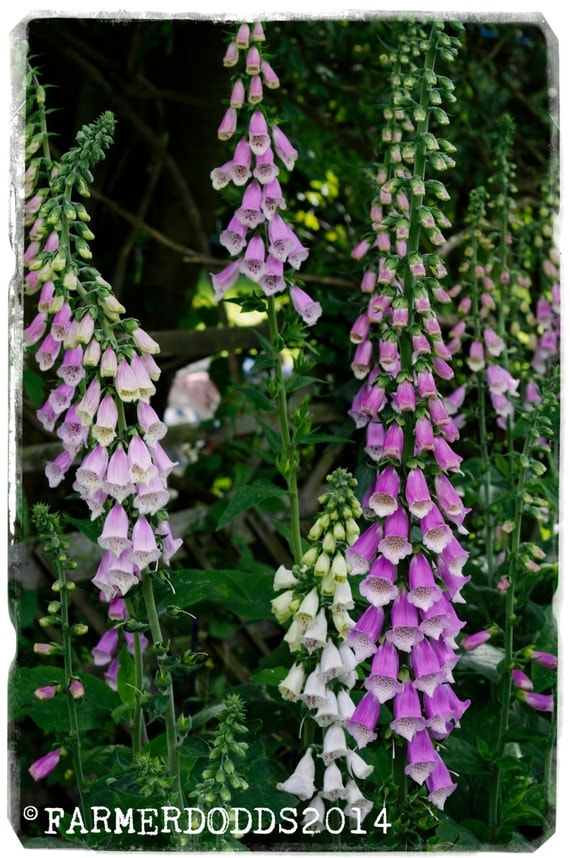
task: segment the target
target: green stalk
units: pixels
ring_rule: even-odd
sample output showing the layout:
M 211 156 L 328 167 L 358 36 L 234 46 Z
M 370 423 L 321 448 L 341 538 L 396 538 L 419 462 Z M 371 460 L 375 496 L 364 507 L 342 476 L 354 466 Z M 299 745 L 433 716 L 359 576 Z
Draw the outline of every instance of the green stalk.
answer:
M 509 575 L 510 585 L 506 592 L 504 642 L 505 653 L 501 689 L 501 712 L 494 758 L 496 762 L 502 757 L 505 748 L 509 726 L 510 707 L 512 692 L 512 682 L 511 671 L 513 656 L 514 627 L 517 619 L 515 612 L 516 594 L 516 580 L 517 562 L 520 549 L 523 508 L 523 495 L 528 471 L 527 467 L 521 467 L 518 480 L 514 518 L 514 526 L 511 537 L 509 564 Z M 501 770 L 496 765 L 490 791 L 489 829 L 491 839 L 495 837 L 497 831 L 500 806 L 500 792 Z M 532 441 L 531 433 L 527 433 L 521 459 L 527 459 Z
M 81 757 L 81 742 L 77 709 L 77 704 L 70 691 L 70 685 L 73 678 L 73 664 L 72 635 L 69 621 L 70 595 L 67 584 L 64 566 L 63 562 L 56 562 L 60 587 L 60 612 L 62 624 L 63 653 L 65 686 L 65 694 L 69 723 L 69 737 L 82 815 L 89 828 L 90 810 L 87 801 L 88 788 L 84 776 Z
M 275 351 L 275 377 L 277 393 L 277 408 L 284 460 L 287 464 L 286 478 L 290 502 L 290 512 L 293 556 L 294 564 L 300 564 L 303 553 L 302 549 L 300 525 L 299 498 L 297 479 L 297 467 L 294 461 L 294 446 L 291 439 L 287 398 L 284 379 L 279 358 L 279 351 L 278 344 L 280 335 L 278 325 L 276 304 L 274 296 L 269 296 L 267 300 L 268 318 L 272 344 Z
M 176 717 L 171 672 L 162 665 L 160 670 L 163 677 L 167 677 L 169 681 L 167 693 L 167 707 L 165 715 L 168 770 L 173 782 L 176 795 L 177 806 L 182 809 L 184 804 L 181 781 L 180 764 L 177 747 Z M 156 648 L 164 648 L 164 641 L 159 621 L 152 582 L 151 574 L 146 568 L 141 575 L 142 590 L 153 643 Z

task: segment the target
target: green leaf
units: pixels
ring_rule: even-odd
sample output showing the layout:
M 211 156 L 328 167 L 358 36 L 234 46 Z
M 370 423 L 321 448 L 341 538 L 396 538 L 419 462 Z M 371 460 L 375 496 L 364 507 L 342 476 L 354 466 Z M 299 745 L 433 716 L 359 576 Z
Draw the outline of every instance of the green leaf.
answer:
M 242 395 L 257 409 L 264 411 L 269 412 L 274 410 L 274 405 L 264 393 L 255 387 L 243 385 L 244 386 L 236 386 L 235 390 Z
M 127 648 L 122 646 L 119 655 L 119 669 L 117 675 L 117 691 L 122 702 L 132 708 L 134 706 L 136 690 L 134 686 L 135 680 L 135 667 L 134 660 L 131 656 Z
M 258 479 L 253 484 L 240 487 L 231 498 L 229 503 L 220 518 L 216 529 L 220 530 L 236 517 L 245 511 L 255 507 L 268 498 L 275 497 L 283 498 L 287 495 L 287 491 L 266 480 Z
M 256 420 L 261 427 L 272 453 L 279 456 L 283 451 L 283 444 L 281 436 L 276 430 L 269 426 L 266 422 L 262 420 L 256 415 Z
M 58 694 L 52 700 L 40 701 L 34 698 L 35 689 L 52 683 L 64 685 L 64 671 L 60 668 L 49 666 L 16 669 L 10 678 L 10 716 L 12 720 L 19 720 L 28 715 L 39 727 L 47 732 L 59 734 L 69 732 L 67 704 L 64 694 Z M 76 707 L 80 731 L 100 729 L 102 724 L 109 720 L 110 713 L 116 708 L 119 699 L 116 692 L 111 689 L 105 681 L 88 674 L 77 675 L 85 688 L 84 698 Z
M 456 670 L 470 668 L 481 674 L 493 682 L 498 682 L 499 678 L 497 667 L 504 658 L 504 650 L 489 644 L 482 644 L 472 651 L 462 654 L 461 658 L 457 666 Z
M 68 515 L 64 514 L 64 520 L 89 539 L 93 543 L 98 544 L 98 539 L 101 532 L 100 526 L 92 522 L 88 519 L 77 519 Z
M 489 768 L 482 758 L 477 748 L 466 741 L 450 735 L 446 740 L 445 745 L 445 761 L 449 768 L 460 773 L 487 775 L 489 774 Z
M 265 668 L 257 671 L 251 675 L 251 680 L 259 683 L 263 685 L 267 685 L 277 687 L 286 676 L 288 672 L 287 668 L 283 666 L 277 666 L 279 667 Z
M 273 618 L 270 602 L 274 595 L 271 576 L 261 573 L 251 573 L 238 570 L 186 570 L 178 570 L 173 580 L 175 592 L 166 586 L 157 592 L 157 604 L 159 612 L 173 605 L 186 609 L 202 604 L 206 607 L 217 606 L 230 611 L 241 619 L 250 621 Z
M 285 389 L 287 393 L 292 393 L 307 386 L 314 384 L 322 384 L 323 380 L 318 377 L 294 374 L 289 376 L 285 380 Z

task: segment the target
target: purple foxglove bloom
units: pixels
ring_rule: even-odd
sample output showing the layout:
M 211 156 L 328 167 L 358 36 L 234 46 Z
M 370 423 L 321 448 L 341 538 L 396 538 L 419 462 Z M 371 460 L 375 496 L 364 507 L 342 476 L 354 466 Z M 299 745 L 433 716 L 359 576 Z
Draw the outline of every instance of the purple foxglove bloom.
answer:
M 286 209 L 286 204 L 280 184 L 277 179 L 275 179 L 262 187 L 262 193 L 261 209 L 266 219 L 269 221 L 273 218 L 278 208 L 282 210 Z
M 118 363 L 116 354 L 113 348 L 109 345 L 101 355 L 100 364 L 100 373 L 101 377 L 115 378 L 116 376 Z
M 399 650 L 410 653 L 412 648 L 418 641 L 422 639 L 423 634 L 419 627 L 418 610 L 408 601 L 406 588 L 402 588 L 395 600 L 392 606 L 391 613 L 391 622 L 392 628 L 386 632 L 386 640 L 391 643 Z
M 110 662 L 116 650 L 118 643 L 118 632 L 116 628 L 111 628 L 105 632 L 95 647 L 91 650 L 95 666 L 102 666 Z
M 412 681 L 408 679 L 404 682 L 402 691 L 395 696 L 393 705 L 394 709 L 394 718 L 390 724 L 390 728 L 397 734 L 410 741 L 416 733 L 422 730 L 426 727 L 426 720 L 422 714 L 420 700 L 418 692 L 412 685 Z
M 426 313 L 430 312 L 431 308 L 429 297 L 425 289 L 416 287 L 414 291 L 414 305 L 417 313 Z
M 355 740 L 359 749 L 363 748 L 371 741 L 377 738 L 375 731 L 380 715 L 380 702 L 368 690 L 358 703 L 351 717 L 345 721 L 345 725 L 346 729 Z
M 73 457 L 85 446 L 88 436 L 88 427 L 82 427 L 77 414 L 76 404 L 72 404 L 65 415 L 63 423 L 59 426 L 56 432 L 57 436 L 61 439 L 64 447 Z
M 420 609 L 421 617 L 421 621 L 419 627 L 421 632 L 435 640 L 438 640 L 451 624 L 454 618 L 451 612 L 451 608 L 448 599 L 442 594 L 439 599 L 433 602 L 428 608 Z
M 429 417 L 427 415 L 416 420 L 414 431 L 417 452 L 423 452 L 431 450 L 434 450 L 435 442 L 434 438 L 433 427 Z
M 103 486 L 109 460 L 109 456 L 106 449 L 99 445 L 86 455 L 76 474 L 76 479 L 78 483 L 84 490 L 87 495 L 92 495 Z
M 268 254 L 266 261 L 265 272 L 259 279 L 259 284 L 265 295 L 272 295 L 284 291 L 286 284 L 283 274 L 283 262 Z
M 484 629 L 466 637 L 461 641 L 461 645 L 464 650 L 469 651 L 473 650 L 490 639 L 491 635 L 490 630 Z
M 106 393 L 99 405 L 96 421 L 92 428 L 92 434 L 96 441 L 103 447 L 108 447 L 116 437 L 116 429 L 118 421 L 118 409 L 114 399 L 109 393 Z
M 461 546 L 457 539 L 453 536 L 449 543 L 444 549 L 441 555 L 442 559 L 448 567 L 451 574 L 460 576 L 463 568 L 469 556 L 468 552 Z
M 505 343 L 496 333 L 493 329 L 486 327 L 483 334 L 484 338 L 484 342 L 488 353 L 494 357 L 499 356 L 503 351 L 505 347 Z
M 456 784 L 452 782 L 451 777 L 447 768 L 436 751 L 437 767 L 428 777 L 426 782 L 428 791 L 428 800 L 438 808 L 443 811 L 445 802 L 447 798 L 456 788 Z
M 519 385 L 519 380 L 514 379 L 510 373 L 501 366 L 490 364 L 487 369 L 487 380 L 491 394 L 508 394 L 512 396 L 518 396 L 517 389 Z
M 153 383 L 148 369 L 149 361 L 153 361 L 152 355 L 145 353 L 141 356 L 135 353 L 132 358 L 131 363 L 131 367 L 137 386 L 138 393 L 136 399 L 148 402 L 151 396 L 155 395 L 156 389 Z
M 252 175 L 251 168 L 251 164 L 252 154 L 248 142 L 245 137 L 240 139 L 236 146 L 232 160 L 227 169 L 229 177 L 236 187 L 240 187 L 245 185 Z
M 382 704 L 402 691 L 402 684 L 398 681 L 399 663 L 398 653 L 393 644 L 385 640 L 378 648 L 373 658 L 370 673 L 364 682 L 365 687 Z
M 369 250 L 371 246 L 371 242 L 367 239 L 363 239 L 354 246 L 351 252 L 351 257 L 356 260 L 362 260 Z
M 451 540 L 453 536 L 451 529 L 445 522 L 442 515 L 437 506 L 434 505 L 420 521 L 420 525 L 423 536 L 423 542 L 426 547 L 432 551 L 439 554 Z
M 414 361 L 419 355 L 427 354 L 431 354 L 431 347 L 429 342 L 423 333 L 419 332 L 412 335 L 413 353 L 413 357 Z
M 304 755 L 299 762 L 293 773 L 285 782 L 277 784 L 277 789 L 296 796 L 303 801 L 311 799 L 315 791 L 314 781 L 315 775 L 315 765 L 312 748 L 308 748 Z
M 141 570 L 157 560 L 161 557 L 161 550 L 157 544 L 154 532 L 151 526 L 144 515 L 138 518 L 133 527 L 132 534 L 132 549 L 129 555 L 129 559 Z
M 245 97 L 245 88 L 242 81 L 239 77 L 233 85 L 230 98 L 230 107 L 239 110 L 243 105 Z
M 168 566 L 172 557 L 175 555 L 183 544 L 183 538 L 174 538 L 168 519 L 163 521 L 160 521 L 156 529 L 156 533 L 160 536 L 162 543 L 162 561 Z
M 237 217 L 233 216 L 230 221 L 227 228 L 220 234 L 220 244 L 228 250 L 230 256 L 237 256 L 246 245 L 247 226 L 239 221 Z
M 231 138 L 236 131 L 237 123 L 237 112 L 235 108 L 229 107 L 226 111 L 218 128 L 218 139 L 226 141 Z
M 133 506 L 143 515 L 154 515 L 168 504 L 170 497 L 169 492 L 160 477 L 156 476 L 147 482 L 136 482 L 136 496 L 133 502 Z
M 48 399 L 41 408 L 36 410 L 36 416 L 46 431 L 52 432 L 56 423 L 59 416 L 54 410 L 49 399 Z
M 259 51 L 256 46 L 251 46 L 248 51 L 246 59 L 246 73 L 250 75 L 258 75 L 260 71 L 261 61 Z
M 263 85 L 261 76 L 257 73 L 250 78 L 248 89 L 248 103 L 253 105 L 261 103 L 263 99 Z
M 256 181 L 252 181 L 247 187 L 243 196 L 241 206 L 237 210 L 235 214 L 238 220 L 249 228 L 254 228 L 264 220 L 264 215 L 261 210 L 261 206 L 263 195 L 261 185 Z
M 248 244 L 244 255 L 240 262 L 240 271 L 252 280 L 256 284 L 265 272 L 265 248 L 263 240 L 260 235 L 254 235 L 250 240 Z
M 468 366 L 473 372 L 477 372 L 484 368 L 485 362 L 484 348 L 482 343 L 478 341 L 475 341 L 470 344 L 469 355 L 467 362 Z
M 385 606 L 395 599 L 398 594 L 398 589 L 394 583 L 396 575 L 396 566 L 382 555 L 374 561 L 366 578 L 361 581 L 359 587 L 360 592 L 367 600 L 372 605 L 379 607 Z
M 464 507 L 462 501 L 449 480 L 443 473 L 435 477 L 435 486 L 437 501 L 439 506 L 445 515 L 456 523 L 462 523 L 464 516 L 471 510 Z
M 105 683 L 116 692 L 118 687 L 117 678 L 120 665 L 118 657 L 115 657 L 111 662 L 104 674 Z
M 117 558 L 125 550 L 131 548 L 132 543 L 128 536 L 129 526 L 129 521 L 127 513 L 120 503 L 116 503 L 109 512 L 106 517 L 101 535 L 98 539 L 98 544 L 103 550 L 112 552 Z
M 447 361 L 439 357 L 435 357 L 433 361 L 433 368 L 438 377 L 445 380 L 449 380 L 454 377 L 454 372 L 450 365 L 447 362 Z
M 139 390 L 133 369 L 126 359 L 123 356 L 119 361 L 115 381 L 115 389 L 120 399 L 125 402 L 131 402 L 139 399 Z
M 239 59 L 239 51 L 237 43 L 234 39 L 228 44 L 223 60 L 223 65 L 226 67 L 232 67 L 236 65 Z
M 450 423 L 451 419 L 442 400 L 439 398 L 431 398 L 428 403 L 428 407 L 432 423 L 436 426 L 441 427 Z
M 346 744 L 346 735 L 343 727 L 338 724 L 333 724 L 325 732 L 323 744 L 323 752 L 319 755 L 323 760 L 325 766 L 329 766 L 334 760 L 347 755 L 348 751 Z
M 457 650 L 451 647 L 443 638 L 432 638 L 431 643 L 432 647 L 438 658 L 442 669 L 446 677 L 446 682 L 454 682 L 452 671 L 460 659 L 460 655 Z
M 276 213 L 270 221 L 268 226 L 269 248 L 269 252 L 277 259 L 285 263 L 290 253 L 295 249 L 295 236 L 289 225 Z
M 399 506 L 396 511 L 387 516 L 384 526 L 384 533 L 378 547 L 379 552 L 383 554 L 387 559 L 396 564 L 402 559 L 412 553 L 412 546 L 409 540 L 409 522 L 408 517 L 403 507 Z
M 63 383 L 53 390 L 48 397 L 48 402 L 50 402 L 54 412 L 59 415 L 68 410 L 75 394 L 75 388 Z
M 48 333 L 36 352 L 35 357 L 41 371 L 46 371 L 53 367 L 61 349 L 62 343 L 60 340 L 54 340 L 53 336 L 49 333 Z
M 558 664 L 556 656 L 550 653 L 546 652 L 533 650 L 530 654 L 530 657 L 542 666 L 551 669 L 556 669 Z
M 101 347 L 98 341 L 94 337 L 87 345 L 84 352 L 83 360 L 84 366 L 97 367 L 101 357 Z
M 359 344 L 366 340 L 367 340 L 370 329 L 371 323 L 366 313 L 362 313 L 353 324 L 350 333 L 350 341 L 354 344 Z
M 45 473 L 50 487 L 54 488 L 62 482 L 67 472 L 71 466 L 73 459 L 72 455 L 68 451 L 64 451 L 56 457 L 56 459 L 46 464 Z
M 169 475 L 179 462 L 171 460 L 161 444 L 157 442 L 153 448 L 151 448 L 152 452 L 152 459 L 154 464 L 158 470 L 158 474 L 164 479 Z
M 393 421 L 385 432 L 382 457 L 385 458 L 393 458 L 400 462 L 402 454 L 404 441 L 404 432 L 402 427 L 397 422 Z
M 43 284 L 38 301 L 38 311 L 43 312 L 50 312 L 51 307 L 55 294 L 55 288 L 54 284 L 50 279 Z M 26 258 L 26 254 L 24 252 L 24 259 Z
M 409 567 L 408 578 L 409 591 L 408 594 L 408 602 L 417 608 L 425 611 L 429 610 L 442 595 L 442 591 L 435 581 L 431 565 L 425 556 L 421 551 L 414 554 L 410 561 Z
M 370 605 L 364 612 L 354 626 L 348 630 L 347 637 L 347 641 L 353 650 L 358 663 L 362 662 L 376 651 L 377 647 L 377 642 L 383 626 L 384 620 L 384 614 L 381 608 Z
M 53 699 L 55 696 L 61 689 L 60 685 L 54 684 L 56 685 L 49 685 L 38 688 L 34 691 L 34 695 L 36 699 L 40 700 L 44 700 Z
M 293 232 L 293 246 L 288 254 L 287 260 L 288 262 L 294 270 L 299 270 L 303 262 L 308 258 L 309 252 L 308 248 L 303 245 L 295 234 Z
M 361 390 L 358 407 L 361 418 L 366 423 L 370 419 L 374 419 L 385 406 L 387 399 L 384 388 L 374 383 L 377 376 L 373 368 L 366 382 Z M 354 418 L 356 402 L 354 402 L 350 413 Z
M 37 343 L 43 337 L 47 327 L 47 312 L 39 312 L 28 326 L 23 330 L 23 341 L 25 346 L 29 347 Z M 52 331 L 52 340 L 56 342 L 58 338 L 55 338 Z
M 374 461 L 380 461 L 383 455 L 383 447 L 385 432 L 383 424 L 377 422 L 371 421 L 367 424 L 366 435 L 366 441 L 364 449 L 368 456 Z
M 119 622 L 130 619 L 127 609 L 125 601 L 121 596 L 113 596 L 108 603 L 108 615 L 109 619 L 115 622 Z M 100 592 L 101 600 L 106 601 L 104 592 Z
M 410 470 L 407 477 L 405 491 L 407 504 L 411 513 L 421 519 L 424 518 L 431 509 L 433 505 L 428 485 L 422 469 L 418 467 Z
M 70 682 L 69 689 L 71 695 L 75 700 L 84 698 L 85 690 L 83 684 L 78 680 L 75 679 Z
M 397 342 L 389 338 L 385 339 L 382 339 L 379 344 L 379 363 L 384 370 L 389 373 L 396 369 L 399 365 L 400 357 Z
M 270 145 L 270 139 L 265 118 L 260 110 L 256 108 L 251 117 L 249 127 L 249 144 L 252 151 L 255 155 L 262 155 Z
M 106 476 L 103 485 L 104 490 L 112 497 L 120 503 L 127 497 L 135 492 L 135 486 L 130 474 L 129 459 L 121 443 L 119 444 L 109 459 Z
M 458 472 L 463 459 L 453 451 L 445 439 L 440 435 L 434 436 L 434 454 L 437 464 L 441 467 L 443 471 L 447 471 Z
M 79 322 L 76 330 L 75 337 L 76 342 L 69 345 L 73 346 L 79 343 L 87 345 L 93 337 L 95 324 L 93 319 L 90 313 L 85 313 Z M 63 342 L 66 348 L 68 347 L 66 341 Z
M 161 440 L 166 434 L 167 430 L 166 424 L 162 422 L 150 404 L 139 400 L 137 407 L 137 418 L 139 425 L 144 431 L 143 439 L 149 448 L 154 448 L 157 442 Z
M 398 504 L 397 500 L 400 488 L 400 477 L 395 469 L 392 465 L 388 465 L 377 477 L 369 501 L 370 508 L 380 517 L 388 515 L 396 511 Z
M 262 59 L 261 66 L 261 72 L 264 84 L 271 89 L 276 89 L 280 87 L 280 82 L 278 76 L 268 61 Z M 275 145 L 275 135 L 273 135 L 274 143 Z
M 347 548 L 346 553 L 346 561 L 349 567 L 351 574 L 361 575 L 368 571 L 370 565 L 377 554 L 379 542 L 381 537 L 381 527 L 376 523 L 365 530 L 352 545 Z
M 424 638 L 416 643 L 412 648 L 411 655 L 411 663 L 414 674 L 413 686 L 420 691 L 429 696 L 432 697 L 436 687 L 442 684 L 445 678 L 444 672 L 441 670 L 439 660 L 429 641 Z
M 405 379 L 398 385 L 394 401 L 396 411 L 403 412 L 415 411 L 416 403 L 414 386 L 409 380 Z
M 322 313 L 322 309 L 319 303 L 314 301 L 301 289 L 295 285 L 291 285 L 290 290 L 291 300 L 295 309 L 299 314 L 306 325 L 312 326 L 317 322 Z
M 272 132 L 273 141 L 277 155 L 281 159 L 287 170 L 291 171 L 293 168 L 298 155 L 298 153 L 279 126 L 275 125 Z
M 542 694 L 530 691 L 524 691 L 520 693 L 521 699 L 537 711 L 548 712 L 553 712 L 554 708 L 554 697 L 550 694 Z
M 515 686 L 518 689 L 526 691 L 533 691 L 533 683 L 531 679 L 521 670 L 515 667 L 512 671 L 512 679 Z
M 361 380 L 365 378 L 370 370 L 372 358 L 372 343 L 370 339 L 364 339 L 357 345 L 351 365 L 351 368 L 356 378 Z
M 211 170 L 210 176 L 214 190 L 219 190 L 228 185 L 231 179 L 231 170 L 233 166 L 233 161 L 229 161 L 224 164 Z
M 377 276 L 375 272 L 368 269 L 364 274 L 361 281 L 361 291 L 364 293 L 373 293 L 376 286 Z
M 416 382 L 419 394 L 421 398 L 426 399 L 437 397 L 437 389 L 433 375 L 429 369 L 425 368 L 417 373 Z
M 407 746 L 407 754 L 408 764 L 405 768 L 405 773 L 416 782 L 421 785 L 425 782 L 428 776 L 434 772 L 438 764 L 436 753 L 431 739 L 427 730 L 423 729 L 415 733 Z
M 262 186 L 268 184 L 276 179 L 279 173 L 279 168 L 274 162 L 274 157 L 272 149 L 269 147 L 263 155 L 256 156 L 256 165 L 253 171 L 253 174 Z
M 62 748 L 58 748 L 35 761 L 28 769 L 29 773 L 36 782 L 48 776 L 58 764 L 62 755 Z
M 129 549 L 125 549 L 118 557 L 114 557 L 111 553 L 108 553 L 109 559 L 108 563 L 104 568 L 104 573 L 101 577 L 101 585 L 94 578 L 93 582 L 97 584 L 105 592 L 109 592 L 108 588 L 112 588 L 113 595 L 119 592 L 123 597 L 140 580 L 140 576 L 135 568 L 133 563 L 129 558 Z M 106 586 L 100 586 L 106 584 Z

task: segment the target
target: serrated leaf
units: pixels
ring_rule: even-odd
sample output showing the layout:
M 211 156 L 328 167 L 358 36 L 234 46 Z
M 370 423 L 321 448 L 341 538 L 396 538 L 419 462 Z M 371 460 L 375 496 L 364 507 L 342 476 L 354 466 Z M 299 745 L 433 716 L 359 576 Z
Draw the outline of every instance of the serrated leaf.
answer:
M 229 503 L 218 521 L 217 530 L 221 529 L 240 514 L 247 510 L 255 507 L 266 499 L 273 497 L 285 497 L 288 493 L 283 489 L 266 480 L 258 479 L 253 484 L 240 487 L 231 498 Z

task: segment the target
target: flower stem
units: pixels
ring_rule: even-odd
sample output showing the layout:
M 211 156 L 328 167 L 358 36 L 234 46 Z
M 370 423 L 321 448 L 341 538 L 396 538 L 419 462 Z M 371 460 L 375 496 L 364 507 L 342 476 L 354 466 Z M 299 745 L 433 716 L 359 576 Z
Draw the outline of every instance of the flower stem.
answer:
M 286 390 L 279 355 L 280 350 L 278 345 L 280 336 L 278 325 L 276 304 L 274 296 L 269 296 L 267 302 L 269 326 L 272 344 L 275 351 L 275 375 L 278 417 L 283 450 L 283 459 L 287 466 L 285 475 L 290 499 L 290 513 L 293 557 L 295 564 L 299 564 L 303 553 L 301 540 L 298 485 L 297 480 L 297 466 L 294 459 L 294 446 L 291 438 Z
M 165 715 L 168 765 L 169 774 L 173 781 L 173 787 L 176 794 L 175 799 L 179 808 L 183 808 L 184 804 L 181 782 L 180 765 L 177 747 L 176 718 L 172 678 L 169 669 L 161 665 L 160 670 L 163 676 L 169 679 L 167 694 L 167 707 Z M 153 643 L 155 647 L 163 647 L 165 642 L 161 631 L 155 599 L 151 575 L 146 568 L 142 573 L 141 581 L 144 600 Z
M 512 680 L 511 671 L 513 655 L 514 626 L 517 618 L 515 613 L 516 595 L 516 574 L 521 538 L 521 530 L 523 511 L 523 497 L 528 469 L 521 465 L 518 481 L 514 517 L 514 526 L 511 536 L 511 542 L 509 554 L 509 573 L 510 585 L 506 592 L 504 641 L 505 649 L 501 687 L 501 712 L 494 757 L 497 762 L 504 753 L 509 725 L 510 707 L 512 691 Z M 490 789 L 490 804 L 489 821 L 490 837 L 494 838 L 497 832 L 500 804 L 500 791 L 501 769 L 496 765 Z M 531 434 L 527 433 L 521 458 L 527 461 L 532 439 Z

